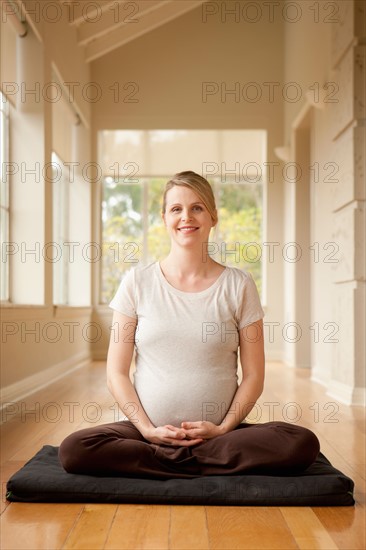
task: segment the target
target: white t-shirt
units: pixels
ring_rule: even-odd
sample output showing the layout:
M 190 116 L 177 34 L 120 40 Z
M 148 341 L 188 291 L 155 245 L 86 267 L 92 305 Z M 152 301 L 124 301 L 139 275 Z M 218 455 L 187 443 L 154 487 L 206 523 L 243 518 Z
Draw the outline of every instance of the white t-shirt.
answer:
M 237 268 L 226 267 L 212 286 L 203 291 L 191 293 L 176 289 L 165 278 L 157 261 L 146 266 L 138 266 L 127 271 L 109 307 L 138 321 L 135 338 L 136 368 L 134 375 L 134 386 L 146 413 L 155 426 L 171 424 L 179 427 L 182 421 L 208 420 L 218 425 L 226 415 L 238 386 L 237 367 L 239 337 L 238 330 L 264 317 L 256 286 L 250 274 Z

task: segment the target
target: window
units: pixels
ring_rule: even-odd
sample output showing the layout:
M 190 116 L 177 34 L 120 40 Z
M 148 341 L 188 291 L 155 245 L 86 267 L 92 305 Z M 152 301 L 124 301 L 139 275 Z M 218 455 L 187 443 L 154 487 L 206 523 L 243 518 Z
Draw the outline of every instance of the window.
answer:
M 244 181 L 237 183 L 229 178 L 223 183 L 219 177 L 210 181 L 215 191 L 219 220 L 212 238 L 212 242 L 209 249 L 210 255 L 218 262 L 232 267 L 236 267 L 250 272 L 253 276 L 260 294 L 262 289 L 262 194 L 263 189 L 262 182 L 254 183 Z
M 53 261 L 53 303 L 57 305 L 78 306 L 90 305 L 91 295 L 90 287 L 91 281 L 89 252 L 93 252 L 94 248 L 89 247 L 90 235 L 91 188 L 90 181 L 83 177 L 83 166 L 90 161 L 85 159 L 87 149 L 88 135 L 71 105 L 64 97 L 52 104 L 52 165 L 53 169 L 52 180 L 53 208 L 53 245 L 52 249 Z M 58 82 L 57 78 L 54 74 L 54 81 Z
M 169 241 L 162 223 L 160 213 L 161 208 L 160 201 L 166 180 L 161 178 L 144 178 L 135 183 L 130 183 L 122 179 L 116 182 L 110 176 L 104 179 L 104 194 L 102 206 L 103 232 L 102 302 L 108 303 L 117 289 L 122 273 L 140 262 L 146 264 L 164 256 L 169 250 Z
M 2 301 L 9 301 L 9 262 L 8 257 L 3 256 L 6 246 L 9 241 L 9 183 L 9 176 L 6 171 L 6 167 L 9 160 L 9 110 L 8 103 L 4 95 L 0 91 L 0 163 L 1 185 L 1 191 L 0 206 L 1 210 L 0 229 L 0 241 L 2 258 L 1 259 L 1 267 L 0 275 L 2 284 L 0 297 Z
M 220 221 L 212 232 L 208 253 L 219 263 L 251 271 L 260 293 L 262 274 L 262 198 L 263 180 L 260 162 L 264 167 L 265 131 L 192 131 L 180 130 L 136 131 L 103 131 L 100 140 L 100 157 L 104 174 L 103 187 L 102 216 L 103 256 L 101 286 L 101 303 L 108 303 L 118 288 L 123 272 L 140 262 L 145 265 L 167 255 L 171 245 L 161 218 L 161 200 L 166 182 L 175 171 L 192 169 L 208 178 L 214 190 Z M 180 168 L 183 157 L 186 165 Z

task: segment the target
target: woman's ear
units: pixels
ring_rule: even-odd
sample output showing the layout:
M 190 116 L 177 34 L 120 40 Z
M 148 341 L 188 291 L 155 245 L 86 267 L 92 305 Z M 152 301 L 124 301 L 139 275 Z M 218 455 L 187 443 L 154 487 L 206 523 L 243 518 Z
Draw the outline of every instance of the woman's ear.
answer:
M 165 217 L 165 213 L 161 213 L 161 217 L 164 224 L 165 226 L 166 224 Z

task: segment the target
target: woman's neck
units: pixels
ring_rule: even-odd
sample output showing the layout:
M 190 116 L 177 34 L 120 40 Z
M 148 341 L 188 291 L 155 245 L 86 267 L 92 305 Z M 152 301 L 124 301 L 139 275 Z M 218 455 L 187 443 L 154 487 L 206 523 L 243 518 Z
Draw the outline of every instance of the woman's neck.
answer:
M 203 248 L 201 252 L 193 249 L 175 249 L 171 250 L 167 257 L 159 263 L 163 270 L 178 277 L 197 276 L 204 276 L 220 265 L 211 258 L 208 254 L 207 248 Z

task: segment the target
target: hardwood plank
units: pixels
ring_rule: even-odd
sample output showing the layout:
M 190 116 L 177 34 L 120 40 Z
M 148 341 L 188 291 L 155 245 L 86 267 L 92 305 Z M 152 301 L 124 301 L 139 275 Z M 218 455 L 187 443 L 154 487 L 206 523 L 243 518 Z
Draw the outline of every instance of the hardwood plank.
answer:
M 171 513 L 170 540 L 169 549 L 174 550 L 206 550 L 209 546 L 206 513 L 205 507 L 201 506 L 171 506 Z
M 44 444 L 59 445 L 66 435 L 79 429 L 113 421 L 117 416 L 112 397 L 109 393 L 104 382 L 105 374 L 105 363 L 92 363 L 60 380 L 51 386 L 33 394 L 13 405 L 9 412 L 3 411 L 2 416 L 4 422 L 1 426 L 1 433 L 2 441 L 8 443 L 1 446 L 1 463 L 11 460 L 29 460 Z M 94 409 L 101 416 L 96 423 L 92 417 Z
M 118 505 L 106 504 L 101 505 L 91 504 L 87 504 L 84 508 L 77 522 L 70 533 L 62 549 L 73 550 L 77 549 L 94 550 L 104 548 L 113 519 L 117 510 Z
M 210 549 L 229 550 L 239 549 L 272 550 L 297 549 L 298 547 L 279 509 L 275 507 L 247 507 L 243 508 L 239 507 L 207 507 L 207 517 Z
M 355 481 L 356 507 L 315 507 L 311 509 L 335 544 L 342 550 L 360 550 L 366 548 L 365 533 L 365 482 L 363 438 L 365 423 L 365 411 L 359 407 L 350 407 L 340 404 L 336 414 L 330 418 L 331 409 L 326 406 L 335 401 L 327 396 L 323 387 L 310 381 L 310 371 L 286 368 L 279 363 L 267 363 L 266 389 L 259 403 L 262 408 L 261 422 L 271 420 L 271 405 L 276 419 L 287 420 L 286 414 L 296 410 L 286 405 L 295 401 L 301 409 L 302 416 L 297 423 L 314 430 L 320 439 L 322 451 L 335 466 Z M 204 507 L 156 506 L 119 505 L 106 541 L 106 548 L 147 548 L 162 549 L 190 547 L 192 530 L 197 533 L 196 541 L 203 548 L 254 548 L 258 550 L 264 548 L 294 548 L 307 544 L 307 539 L 297 532 L 297 541 L 280 510 L 276 508 L 207 507 L 208 524 L 204 527 L 203 519 Z M 82 411 L 86 404 L 92 402 L 99 403 L 102 415 L 97 424 L 117 420 L 113 400 L 105 388 L 105 363 L 99 362 L 88 365 L 24 400 L 23 410 L 30 410 L 38 402 L 41 407 L 41 418 L 11 414 L 2 427 L 2 468 L 3 492 L 7 479 L 16 471 L 44 444 L 58 445 L 67 434 L 79 429 L 93 425 Z M 62 545 L 82 544 L 90 526 L 93 541 L 96 522 L 87 521 L 90 516 L 97 517 L 97 512 L 88 516 L 82 505 L 6 503 L 3 499 L 3 550 L 20 549 L 62 548 Z M 42 407 L 51 402 L 60 404 L 62 414 L 59 421 L 50 423 Z M 309 517 L 309 509 L 302 507 L 292 511 L 295 522 L 303 517 Z M 319 546 L 325 538 L 323 530 L 319 541 L 313 530 L 312 541 Z M 70 415 L 66 403 L 75 403 L 74 416 Z M 83 533 L 77 543 L 77 532 Z M 204 542 L 206 534 L 209 540 Z
M 311 508 L 293 507 L 281 507 L 280 510 L 300 550 L 337 550 L 338 548 L 334 541 Z
M 55 550 L 61 548 L 64 543 L 69 532 L 78 518 L 82 509 L 82 505 L 78 504 L 35 504 L 11 503 L 4 512 L 1 517 L 1 548 L 4 550 Z
M 121 550 L 142 549 L 146 550 L 167 549 L 169 545 L 170 511 L 170 506 L 160 505 L 119 505 L 105 547 L 106 550 Z
M 340 549 L 355 550 L 365 550 L 366 546 L 366 508 L 364 504 L 358 504 L 354 507 L 331 507 L 327 508 L 319 507 L 314 507 L 313 511 L 332 538 L 336 543 Z

